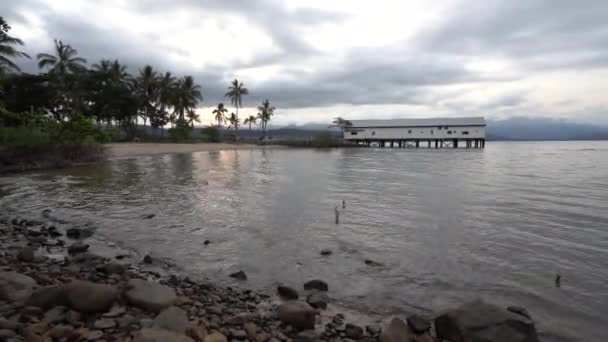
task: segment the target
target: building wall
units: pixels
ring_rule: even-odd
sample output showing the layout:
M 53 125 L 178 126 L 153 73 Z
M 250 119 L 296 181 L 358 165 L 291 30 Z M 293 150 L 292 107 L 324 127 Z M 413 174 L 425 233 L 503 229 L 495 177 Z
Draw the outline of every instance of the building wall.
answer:
M 366 139 L 370 140 L 379 139 L 434 139 L 485 139 L 485 126 L 459 126 L 455 127 L 443 126 L 434 126 L 432 127 L 380 127 L 368 128 L 346 127 L 344 135 L 344 139 L 349 140 L 361 140 Z

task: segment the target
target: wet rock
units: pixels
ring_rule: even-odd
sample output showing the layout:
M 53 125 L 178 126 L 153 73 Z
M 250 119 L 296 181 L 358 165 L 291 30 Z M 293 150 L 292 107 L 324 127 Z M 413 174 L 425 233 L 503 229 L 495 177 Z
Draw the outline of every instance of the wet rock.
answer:
M 230 274 L 229 276 L 238 280 L 243 280 L 241 281 L 247 280 L 247 276 L 245 272 L 241 270 L 240 271 Z
M 380 342 L 409 342 L 413 337 L 407 325 L 401 319 L 394 317 L 389 321 L 385 324 L 380 335 Z
M 227 325 L 242 325 L 246 323 L 254 320 L 258 318 L 258 315 L 254 313 L 248 312 L 243 312 L 235 315 L 225 321 Z
M 243 327 L 248 337 L 250 340 L 251 341 L 255 341 L 257 336 L 258 327 L 253 323 L 252 322 L 248 322 L 243 325 Z
M 218 332 L 214 332 L 208 335 L 204 338 L 204 342 L 227 342 L 227 341 L 226 337 L 222 334 Z
M 425 319 L 418 315 L 412 315 L 407 318 L 407 323 L 409 327 L 414 333 L 419 335 L 429 331 L 431 327 L 431 323 L 426 319 Z
M 100 319 L 95 321 L 94 326 L 95 329 L 99 329 L 102 330 L 114 328 L 117 325 L 115 321 L 111 319 L 107 319 L 103 318 L 105 319 Z
M 46 335 L 57 340 L 59 340 L 63 338 L 67 338 L 66 339 L 72 335 L 74 331 L 73 327 L 65 325 L 56 325 L 49 330 Z
M 67 305 L 67 299 L 65 295 L 65 292 L 62 286 L 48 286 L 37 289 L 33 292 L 27 301 L 28 305 L 39 307 L 46 310 L 52 308 L 56 306 L 63 306 Z
M 333 252 L 329 249 L 324 249 L 320 251 L 320 254 L 324 256 L 328 256 L 332 254 Z
M 167 330 L 172 331 L 178 333 L 185 334 L 189 324 L 188 318 L 186 312 L 180 308 L 173 306 L 164 310 L 154 319 L 153 328 Z
M 17 253 L 17 258 L 19 261 L 26 262 L 33 262 L 35 259 L 35 254 L 36 248 L 29 246 L 27 246 L 23 248 Z
M 69 284 L 65 285 L 65 290 L 68 306 L 73 309 L 80 312 L 87 313 L 104 312 L 111 308 L 119 293 L 115 286 L 102 284 L 98 284 L 86 281 L 74 281 Z
M 149 255 L 145 255 L 143 259 L 143 263 L 148 264 L 152 264 L 153 262 L 153 260 L 151 256 Z
M 314 329 L 316 311 L 311 306 L 306 303 L 297 301 L 290 301 L 280 305 L 277 309 L 277 315 L 280 321 L 290 325 L 294 328 L 301 330 Z
M 111 310 L 103 314 L 102 316 L 106 318 L 115 318 L 123 315 L 126 313 L 126 309 L 124 307 L 120 307 L 114 306 L 116 307 L 112 307 Z
M 148 214 L 143 217 L 145 219 L 151 219 L 155 217 L 155 214 Z
M 202 243 L 206 246 L 208 245 L 212 242 L 210 240 L 206 240 Z
M 37 285 L 36 281 L 31 277 L 15 272 L 0 272 L 0 300 L 17 301 L 27 299 L 32 293 Z
M 364 332 L 363 328 L 353 324 L 348 323 L 345 327 L 345 333 L 347 337 L 356 340 L 363 338 Z
M 165 330 L 149 328 L 144 328 L 137 333 L 135 337 L 134 342 L 193 342 L 192 339 L 184 335 L 178 334 L 174 332 Z
M 81 323 L 82 316 L 79 312 L 72 310 L 71 310 L 67 312 L 65 316 L 65 320 L 70 324 L 74 326 L 79 326 Z
M 315 292 L 307 296 L 306 300 L 308 304 L 317 309 L 326 309 L 329 301 L 329 297 L 325 293 L 321 292 Z
M 87 238 L 93 235 L 93 230 L 84 228 L 86 229 L 77 228 L 73 227 L 66 230 L 66 235 L 68 238 L 77 239 L 82 239 Z
M 208 333 L 207 328 L 203 325 L 197 325 L 193 324 L 188 327 L 186 331 L 186 335 L 191 338 L 195 341 L 199 342 L 203 342 L 205 337 L 209 334 Z
M 381 327 L 377 325 L 367 325 L 365 328 L 366 332 L 371 336 L 379 336 L 381 332 Z
M 96 330 L 91 330 L 93 331 L 89 331 L 85 332 L 84 337 L 87 341 L 94 341 L 98 340 L 104 336 L 104 334 L 102 331 Z
M 247 334 L 245 331 L 238 329 L 234 329 L 230 331 L 230 335 L 234 338 L 238 340 L 244 340 L 247 338 Z
M 484 341 L 503 342 L 535 342 L 539 341 L 534 323 L 528 318 L 520 314 L 512 312 L 503 308 L 478 300 L 466 304 L 456 309 L 447 311 L 435 319 L 435 326 L 437 337 L 455 342 L 480 342 Z
M 49 236 L 54 237 L 52 238 L 56 238 L 62 236 L 63 236 L 63 234 L 57 230 L 58 229 L 54 226 L 52 226 L 48 228 L 48 232 Z
M 369 259 L 365 259 L 367 260 L 364 260 L 364 263 L 369 266 L 375 267 L 379 267 L 383 266 L 383 264 Z
M 295 342 L 315 342 L 319 340 L 319 334 L 314 330 L 305 330 L 298 333 L 293 340 Z
M 435 339 L 432 337 L 427 333 L 424 334 L 415 336 L 414 342 L 435 342 Z
M 304 285 L 304 290 L 309 290 L 328 291 L 328 287 L 327 283 L 321 280 L 316 279 L 308 281 Z
M 531 319 L 531 317 L 529 313 L 525 308 L 518 306 L 508 306 L 507 309 L 509 311 L 523 316 L 529 319 Z
M 177 298 L 175 291 L 171 288 L 160 284 L 154 283 L 139 279 L 132 279 L 127 283 L 128 290 L 125 294 L 126 299 L 133 305 L 145 310 L 158 312 L 174 304 Z
M 73 244 L 68 247 L 68 253 L 74 255 L 72 254 L 77 254 L 86 252 L 89 248 L 89 245 L 79 241 Z
M 125 271 L 125 267 L 120 264 L 114 262 L 110 262 L 105 264 L 101 268 L 104 273 L 111 275 L 111 274 L 115 274 L 122 275 Z
M 14 331 L 6 329 L 0 329 L 0 341 L 5 341 L 16 337 L 17 335 Z
M 277 290 L 277 292 L 282 299 L 293 300 L 298 299 L 299 296 L 297 291 L 291 287 L 282 285 L 278 285 Z
M 67 311 L 67 308 L 63 306 L 56 306 L 44 313 L 44 321 L 54 324 L 62 321 L 65 319 L 65 315 Z
M 253 340 L 250 341 L 261 342 L 266 342 L 270 340 L 272 336 L 269 334 L 265 332 L 262 332 L 258 334 L 257 335 Z
M 23 328 L 23 324 L 15 321 L 9 320 L 3 319 L 5 318 L 0 318 L 0 329 L 5 329 L 9 330 L 18 331 L 22 329 Z

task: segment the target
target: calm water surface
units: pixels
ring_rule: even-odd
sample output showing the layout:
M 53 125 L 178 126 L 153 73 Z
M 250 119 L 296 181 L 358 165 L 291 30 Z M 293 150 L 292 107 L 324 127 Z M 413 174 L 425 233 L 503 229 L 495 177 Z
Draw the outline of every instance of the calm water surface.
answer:
M 346 305 L 375 314 L 420 312 L 426 314 L 479 297 L 504 305 L 522 305 L 529 309 L 546 341 L 604 341 L 608 331 L 608 142 L 490 143 L 485 150 L 437 150 L 351 149 L 326 151 L 281 149 L 204 152 L 118 160 L 91 167 L 2 178 L 0 204 L 5 212 L 38 217 L 44 208 L 53 208 L 53 215 L 74 224 L 92 223 L 101 235 L 141 252 L 171 259 L 188 271 L 221 282 L 230 282 L 226 274 L 241 269 L 249 275 L 248 286 L 269 290 L 279 281 L 298 287 L 311 277 L 327 280 L 332 298 Z M 340 225 L 334 223 L 334 207 L 346 201 L 346 209 L 340 209 Z M 562 274 L 562 288 L 553 286 L 556 273 Z M 329 248 L 335 253 L 329 257 L 319 256 L 319 250 Z M 365 258 L 382 263 L 383 267 L 366 266 Z M 141 219 L 148 213 L 157 214 L 152 220 Z

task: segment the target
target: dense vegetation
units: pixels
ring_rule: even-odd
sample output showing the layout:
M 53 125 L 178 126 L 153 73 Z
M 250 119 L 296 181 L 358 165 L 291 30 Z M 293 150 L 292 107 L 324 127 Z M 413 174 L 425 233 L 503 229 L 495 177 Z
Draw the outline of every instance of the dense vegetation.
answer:
M 89 145 L 120 139 L 127 141 L 145 138 L 148 125 L 164 134 L 164 127 L 170 125 L 169 134 L 166 138 L 172 141 L 189 141 L 196 122 L 201 122 L 196 109 L 203 100 L 202 89 L 191 76 L 176 77 L 169 71 L 162 72 L 149 65 L 142 67 L 133 75 L 129 73 L 127 67 L 117 60 L 103 59 L 88 67 L 86 59 L 80 56 L 77 49 L 60 40 L 54 40 L 54 51 L 39 53 L 34 57 L 20 51 L 23 41 L 9 34 L 10 27 L 0 16 L 0 151 L 2 155 L 0 162 L 5 162 L 16 155 L 8 151 L 47 145 L 59 150 L 63 149 L 70 150 L 65 145 Z M 243 97 L 250 93 L 243 83 L 235 79 L 230 85 L 225 95 L 235 107 L 235 112 L 229 113 L 221 102 L 211 114 L 218 127 L 208 127 L 203 130 L 209 141 L 220 141 L 220 127 L 226 122 L 233 138 L 237 138 L 240 125 L 239 112 Z M 258 116 L 250 116 L 243 122 L 250 127 L 259 121 L 264 132 L 274 113 L 275 108 L 266 99 L 259 107 Z M 15 61 L 21 58 L 36 58 L 40 74 L 23 73 Z M 95 146 L 94 152 L 102 150 Z M 143 124 L 144 130 L 137 129 Z M 60 149 L 55 145 L 64 145 Z

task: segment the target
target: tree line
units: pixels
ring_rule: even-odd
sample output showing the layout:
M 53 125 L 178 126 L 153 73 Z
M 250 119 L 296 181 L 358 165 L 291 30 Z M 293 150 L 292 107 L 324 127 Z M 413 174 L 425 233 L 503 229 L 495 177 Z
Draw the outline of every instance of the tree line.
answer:
M 98 126 L 121 126 L 128 137 L 135 137 L 138 122 L 162 129 L 168 124 L 177 129 L 191 129 L 201 120 L 195 109 L 203 102 L 202 88 L 189 75 L 178 77 L 167 71 L 162 72 L 147 64 L 134 75 L 127 72 L 127 67 L 118 60 L 103 59 L 88 68 L 86 59 L 80 56 L 77 49 L 60 40 L 55 40 L 53 52 L 40 53 L 32 57 L 18 49 L 25 43 L 18 38 L 9 35 L 10 26 L 0 16 L 0 108 L 13 113 L 42 113 L 59 122 L 63 122 L 84 117 L 95 121 Z M 238 134 L 240 125 L 239 110 L 242 106 L 242 100 L 250 91 L 236 78 L 229 86 L 225 97 L 229 99 L 236 111 L 229 114 L 223 103 L 219 103 L 211 114 L 218 127 L 225 123 Z M 276 108 L 266 99 L 258 108 L 258 115 L 249 115 L 242 123 L 250 127 L 258 123 L 264 134 Z M 35 58 L 41 72 L 37 74 L 23 73 L 14 60 L 18 58 Z

